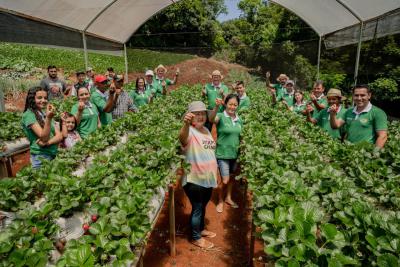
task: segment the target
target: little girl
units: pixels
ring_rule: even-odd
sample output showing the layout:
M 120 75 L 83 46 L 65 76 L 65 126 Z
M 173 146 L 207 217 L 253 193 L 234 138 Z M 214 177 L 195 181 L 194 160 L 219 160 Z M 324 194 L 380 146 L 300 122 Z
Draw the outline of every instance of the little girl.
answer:
M 77 125 L 75 116 L 70 113 L 66 112 L 61 116 L 62 122 L 62 134 L 64 139 L 63 140 L 61 144 L 61 147 L 66 148 L 70 148 L 74 146 L 77 142 L 81 140 L 81 138 L 79 134 L 76 129 Z

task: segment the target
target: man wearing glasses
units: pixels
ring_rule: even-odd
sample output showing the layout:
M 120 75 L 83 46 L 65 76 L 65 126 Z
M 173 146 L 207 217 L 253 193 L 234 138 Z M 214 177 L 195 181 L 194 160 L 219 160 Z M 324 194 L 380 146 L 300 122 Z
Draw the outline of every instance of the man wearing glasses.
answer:
M 97 106 L 99 113 L 100 121 L 102 126 L 107 125 L 112 123 L 112 115 L 111 113 L 114 108 L 115 104 L 115 87 L 110 85 L 110 83 L 107 78 L 103 75 L 97 75 L 94 82 L 95 86 L 91 94 L 90 100 L 93 104 Z M 106 94 L 106 92 L 108 89 L 110 93 Z

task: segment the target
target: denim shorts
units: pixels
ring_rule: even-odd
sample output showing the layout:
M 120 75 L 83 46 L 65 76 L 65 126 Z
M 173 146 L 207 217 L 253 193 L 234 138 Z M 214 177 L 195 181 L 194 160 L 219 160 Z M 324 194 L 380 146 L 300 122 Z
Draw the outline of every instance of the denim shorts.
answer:
M 51 161 L 56 157 L 54 156 L 53 156 L 45 154 L 31 154 L 30 157 L 31 162 L 33 170 L 39 168 L 42 164 L 42 159 Z
M 224 177 L 234 174 L 237 168 L 237 159 L 219 159 L 217 160 L 221 176 Z

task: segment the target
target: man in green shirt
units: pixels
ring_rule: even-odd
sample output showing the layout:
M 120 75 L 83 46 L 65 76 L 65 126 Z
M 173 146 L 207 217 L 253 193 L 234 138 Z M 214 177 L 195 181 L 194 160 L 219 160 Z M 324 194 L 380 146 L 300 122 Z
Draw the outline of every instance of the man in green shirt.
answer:
M 286 83 L 282 93 L 275 95 L 276 94 L 272 94 L 273 100 L 272 98 L 273 103 L 279 102 L 283 102 L 285 106 L 289 109 L 294 105 L 294 83 L 292 80 L 288 80 Z
M 371 96 L 371 92 L 368 85 L 356 85 L 353 90 L 353 94 L 354 108 L 346 110 L 343 119 L 337 118 L 331 115 L 330 119 L 331 127 L 334 129 L 344 126 L 347 140 L 353 143 L 358 143 L 364 141 L 374 144 L 379 148 L 383 148 L 387 140 L 387 132 L 388 128 L 387 121 L 387 117 L 384 111 L 370 103 Z M 336 115 L 338 108 L 337 104 L 331 107 L 331 113 Z
M 97 75 L 95 78 L 95 84 L 96 88 L 91 94 L 90 101 L 97 107 L 99 114 L 101 124 L 104 126 L 112 123 L 112 115 L 111 113 L 115 105 L 115 87 L 113 86 L 110 87 L 108 79 L 103 75 Z M 108 98 L 105 93 L 109 88 L 109 94 Z
M 228 93 L 229 93 L 229 89 L 226 85 L 222 83 L 223 76 L 219 70 L 214 70 L 210 76 L 212 80 L 212 82 L 205 85 L 202 91 L 202 96 L 205 97 L 206 95 L 208 102 L 208 110 L 211 110 L 215 108 L 216 102 L 215 102 L 217 98 L 219 98 L 223 100 Z
M 238 97 L 239 95 L 240 102 L 238 108 L 238 112 L 242 110 L 248 109 L 250 106 L 250 100 L 248 96 L 246 95 L 244 83 L 243 81 L 237 81 L 236 83 L 236 87 L 235 87 Z
M 154 81 L 154 72 L 151 70 L 147 70 L 145 73 L 145 89 L 146 91 L 150 91 L 153 95 L 155 97 L 160 97 L 166 94 L 166 86 L 161 86 L 163 85 Z
M 161 64 L 157 66 L 155 70 L 156 76 L 154 79 L 154 82 L 163 88 L 164 86 L 166 91 L 167 90 L 169 85 L 173 85 L 177 83 L 178 81 L 179 72 L 179 68 L 176 70 L 175 75 L 173 80 L 171 80 L 165 77 L 166 72 L 167 74 L 167 69 Z
M 312 103 L 313 111 L 314 115 L 320 111 L 328 107 L 328 102 L 324 94 L 325 89 L 323 81 L 319 80 L 315 82 L 314 83 L 312 92 L 310 96 L 310 99 Z
M 278 83 L 276 84 L 272 84 L 270 81 L 270 73 L 268 70 L 266 73 L 266 84 L 267 88 L 269 88 L 271 92 L 272 93 L 277 97 L 283 94 L 285 85 L 289 78 L 286 74 L 280 74 L 277 78 Z
M 306 109 L 307 121 L 317 125 L 328 133 L 333 138 L 341 139 L 341 129 L 333 129 L 330 124 L 330 116 L 332 115 L 331 108 L 327 107 L 319 112 L 318 113 L 314 113 L 314 117 L 311 117 L 311 114 L 314 108 L 308 103 Z M 336 118 L 343 119 L 346 111 L 344 107 L 341 105 L 341 101 L 345 99 L 342 97 L 341 90 L 332 88 L 328 92 L 327 97 L 329 106 L 334 105 L 338 107 L 336 114 Z

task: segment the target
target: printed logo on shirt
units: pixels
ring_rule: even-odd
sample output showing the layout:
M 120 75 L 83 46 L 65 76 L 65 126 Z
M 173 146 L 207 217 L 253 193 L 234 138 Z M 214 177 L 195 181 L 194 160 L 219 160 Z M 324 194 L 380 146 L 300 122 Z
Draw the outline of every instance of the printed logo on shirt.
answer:
M 202 143 L 204 149 L 211 149 L 215 150 L 216 146 L 215 141 L 211 140 L 203 140 Z
M 361 118 L 360 121 L 360 123 L 365 124 L 367 124 L 369 122 L 368 118 Z

